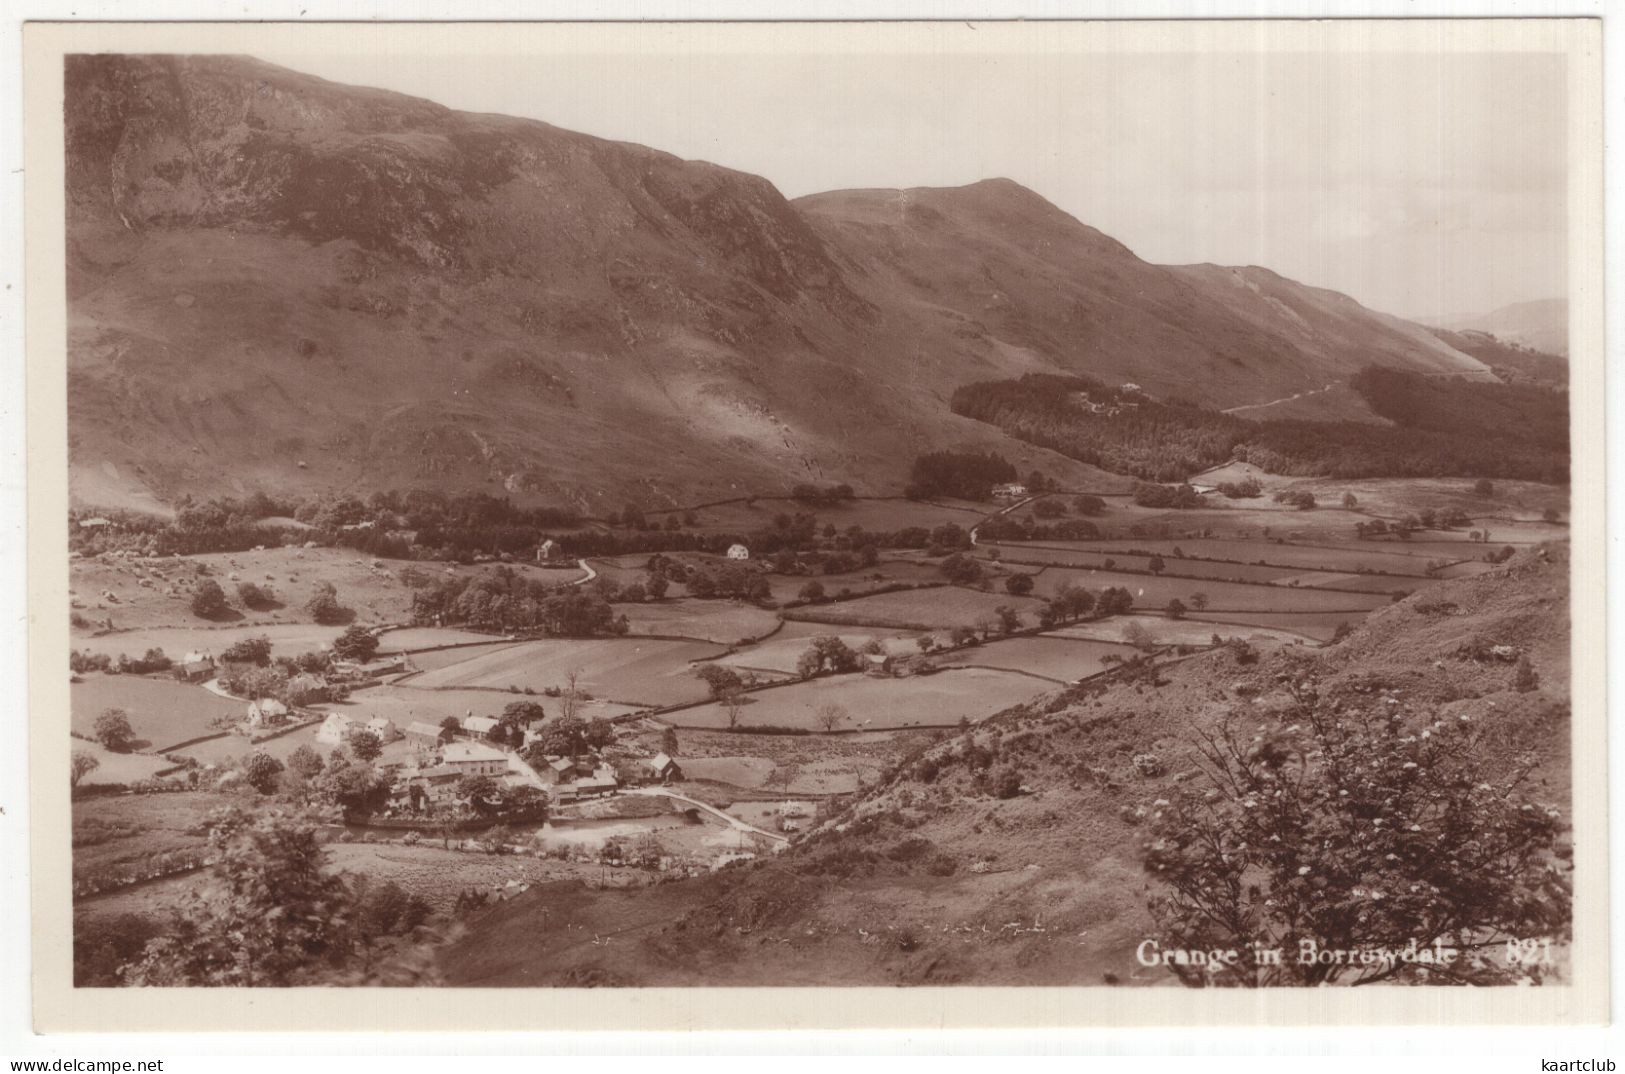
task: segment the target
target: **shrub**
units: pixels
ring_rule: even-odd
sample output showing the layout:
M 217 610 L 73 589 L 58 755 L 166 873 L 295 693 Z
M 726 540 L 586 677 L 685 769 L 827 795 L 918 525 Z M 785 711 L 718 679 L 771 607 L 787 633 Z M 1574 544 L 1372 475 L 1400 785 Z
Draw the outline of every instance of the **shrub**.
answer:
M 218 582 L 210 578 L 206 578 L 197 585 L 191 601 L 191 611 L 200 618 L 211 619 L 219 617 L 228 610 L 226 595 Z

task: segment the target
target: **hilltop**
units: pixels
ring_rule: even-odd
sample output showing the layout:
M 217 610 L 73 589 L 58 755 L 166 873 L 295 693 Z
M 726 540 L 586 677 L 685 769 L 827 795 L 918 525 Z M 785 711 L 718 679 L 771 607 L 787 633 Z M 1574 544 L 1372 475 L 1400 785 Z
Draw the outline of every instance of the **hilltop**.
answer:
M 1568 552 L 1561 545 L 1536 547 L 1477 577 L 1448 580 L 1375 613 L 1343 640 L 1322 650 L 1287 645 L 1251 658 L 1226 646 L 1123 677 L 1106 689 L 1075 687 L 1023 705 L 915 752 L 843 813 L 781 855 L 707 876 L 635 890 L 593 891 L 578 883 L 547 884 L 471 918 L 439 957 L 449 985 L 1045 984 L 1168 984 L 1172 978 L 1136 965 L 1133 949 L 1151 927 L 1145 899 L 1152 889 L 1139 863 L 1147 807 L 1199 775 L 1194 764 L 1195 736 L 1228 716 L 1267 731 L 1295 718 L 1284 683 L 1314 679 L 1322 697 L 1354 705 L 1391 704 L 1411 719 L 1471 717 L 1491 773 L 1532 755 L 1531 794 L 1565 811 L 1569 805 Z M 1488 653 L 1496 645 L 1518 650 L 1540 677 L 1537 689 L 1518 691 L 1514 665 Z M 1007 798 L 975 774 L 981 760 L 1019 773 L 1020 791 Z M 1158 759 L 1150 776 L 1134 760 L 1146 754 Z
M 657 507 L 823 479 L 893 493 L 915 454 L 939 448 L 995 450 L 1079 488 L 1099 482 L 1097 471 L 950 413 L 947 398 L 963 383 L 1035 372 L 1083 372 L 1225 407 L 1263 403 L 1343 378 L 1364 363 L 1487 376 L 1483 364 L 1410 325 L 1257 268 L 1156 267 L 1017 184 L 1000 179 L 949 190 L 836 192 L 788 202 L 765 178 L 523 119 L 462 113 L 400 94 L 339 85 L 244 57 L 72 56 L 66 68 L 70 461 L 79 502 L 155 509 L 185 494 L 306 493 L 387 488 L 483 489 L 586 511 L 631 500 Z

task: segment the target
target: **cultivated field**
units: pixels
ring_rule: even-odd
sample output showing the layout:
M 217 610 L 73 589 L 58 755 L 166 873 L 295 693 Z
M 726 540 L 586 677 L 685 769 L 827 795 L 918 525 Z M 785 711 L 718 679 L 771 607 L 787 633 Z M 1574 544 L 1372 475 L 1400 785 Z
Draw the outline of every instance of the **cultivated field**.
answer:
M 1090 640 L 1044 635 L 995 641 L 956 651 L 942 658 L 944 664 L 1013 670 L 1063 683 L 1067 683 L 1105 670 L 1113 665 L 1102 658 L 1111 655 L 1126 657 L 1136 654 L 1130 646 L 1109 641 Z
M 578 671 L 578 688 L 607 699 L 649 705 L 673 703 L 705 697 L 707 689 L 692 675 L 691 662 L 718 655 L 723 649 L 709 643 L 639 638 L 597 640 L 553 639 L 518 643 L 491 651 L 482 649 L 468 659 L 437 668 L 409 680 L 419 690 L 445 687 L 530 688 L 539 693 L 548 687 L 564 687 L 569 672 Z
M 950 586 L 895 592 L 824 605 L 806 606 L 789 610 L 785 618 L 811 622 L 924 630 L 937 630 L 972 624 L 983 618 L 992 618 L 996 607 L 1008 606 L 1024 614 L 1030 622 L 1043 602 L 1029 597 L 1017 597 L 995 591 L 982 591 Z
M 80 734 L 93 737 L 96 720 L 108 708 L 122 708 L 127 714 L 137 739 L 135 749 L 146 752 L 162 752 L 179 743 L 214 732 L 210 722 L 221 717 L 236 719 L 245 716 L 246 703 L 224 699 L 197 686 L 160 678 L 92 673 L 70 686 L 71 727 Z
M 1288 567 L 1301 571 L 1316 570 L 1355 573 L 1365 570 L 1408 575 L 1422 575 L 1427 557 L 1439 553 L 1422 553 L 1419 560 L 1408 543 L 1404 545 L 1373 541 L 1337 541 L 1322 543 L 1279 543 L 1268 540 L 1230 540 L 1193 538 L 1186 540 L 1143 540 L 1087 542 L 1045 542 L 1046 547 L 1102 556 L 1152 553 L 1163 556 L 1173 571 L 1177 547 L 1190 556 L 1206 560 Z M 1005 550 L 1012 555 L 1025 546 L 1011 544 Z M 1454 549 L 1458 557 L 1462 554 L 1459 547 Z
M 490 634 L 455 628 L 429 627 L 409 627 L 384 632 L 379 635 L 380 651 L 388 653 L 406 652 L 443 646 L 495 641 L 500 639 Z
M 915 584 L 943 582 L 943 576 L 935 564 L 915 559 L 885 558 L 873 567 L 857 571 L 827 575 L 787 575 L 771 574 L 767 576 L 774 600 L 781 603 L 797 600 L 803 587 L 815 581 L 822 586 L 826 595 L 834 596 L 845 591 L 855 594 L 862 594 L 890 584 L 901 583 Z
M 1040 566 L 1063 566 L 1148 572 L 1149 556 L 1037 545 L 1009 544 L 1000 546 L 1000 561 L 1015 572 L 1031 573 Z M 1207 579 L 1269 583 L 1303 574 L 1302 568 L 1182 559 L 1164 556 L 1165 573 Z
M 761 725 L 797 727 L 820 732 L 816 710 L 828 704 L 842 705 L 849 716 L 836 730 L 955 726 L 961 718 L 976 721 L 1055 688 L 1054 683 L 1015 673 L 979 668 L 963 668 L 903 679 L 878 678 L 855 674 L 825 677 L 749 693 L 739 716 L 740 726 Z M 710 703 L 669 714 L 662 718 L 680 727 L 727 728 L 729 718 L 721 705 Z

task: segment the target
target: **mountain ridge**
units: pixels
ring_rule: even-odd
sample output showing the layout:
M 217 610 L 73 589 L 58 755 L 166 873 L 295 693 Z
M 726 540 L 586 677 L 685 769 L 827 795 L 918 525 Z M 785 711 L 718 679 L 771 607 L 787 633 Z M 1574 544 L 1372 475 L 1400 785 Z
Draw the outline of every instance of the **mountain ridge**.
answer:
M 1368 362 L 1482 377 L 1487 367 L 1415 327 L 1281 279 L 1148 264 L 1119 242 L 1008 179 L 911 191 L 839 191 L 786 200 L 767 178 L 521 118 L 464 113 L 390 91 L 348 87 L 245 57 L 70 56 L 67 71 L 70 458 L 76 499 L 114 506 L 172 500 L 183 493 L 306 492 L 402 487 L 481 488 L 593 510 L 630 500 L 653 505 L 816 480 L 845 480 L 866 491 L 895 491 L 915 453 L 944 448 L 993 450 L 1082 486 L 1111 479 L 950 414 L 946 399 L 960 383 L 1028 372 L 1085 372 L 1224 405 L 1258 403 L 1349 375 Z

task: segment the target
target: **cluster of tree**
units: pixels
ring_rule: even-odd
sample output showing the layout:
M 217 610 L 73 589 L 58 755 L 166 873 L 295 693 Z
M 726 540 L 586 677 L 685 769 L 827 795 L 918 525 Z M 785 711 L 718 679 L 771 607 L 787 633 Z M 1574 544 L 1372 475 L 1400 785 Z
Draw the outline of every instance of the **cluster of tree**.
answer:
M 1273 497 L 1274 502 L 1295 507 L 1299 510 L 1311 510 L 1317 507 L 1317 500 L 1313 492 L 1305 490 L 1294 490 L 1288 489 L 1276 492 Z
M 524 630 L 563 636 L 585 636 L 626 633 L 628 625 L 625 615 L 617 618 L 607 600 L 586 587 L 555 587 L 524 576 L 505 565 L 475 576 L 449 576 L 413 592 L 413 618 L 420 623 L 458 624 L 501 631 Z
M 1257 478 L 1249 476 L 1238 482 L 1222 482 L 1216 486 L 1218 492 L 1227 498 L 1233 499 L 1256 498 L 1262 495 L 1262 486 Z
M 94 653 L 87 651 L 71 651 L 69 659 L 70 670 L 76 673 L 95 671 L 132 674 L 149 674 L 169 670 L 174 663 L 160 648 L 147 649 L 142 656 L 133 658 L 120 652 L 115 658 L 103 653 Z
M 992 488 L 998 484 L 1014 482 L 1019 477 L 1015 466 L 1002 456 L 995 453 L 958 452 L 942 451 L 919 456 L 913 462 L 904 495 L 911 499 L 931 499 L 939 497 L 952 497 L 977 501 L 989 498 Z
M 1568 939 L 1572 893 L 1564 819 L 1557 808 L 1525 797 L 1532 763 L 1497 770 L 1494 751 L 1468 716 L 1360 710 L 1321 697 L 1313 682 L 1287 684 L 1296 703 L 1283 728 L 1263 737 L 1226 719 L 1199 739 L 1201 782 L 1169 792 L 1147 810 L 1152 831 L 1144 844 L 1144 869 L 1158 889 L 1149 906 L 1157 925 L 1154 948 L 1165 951 L 1282 951 L 1279 961 L 1245 957 L 1221 969 L 1179 958 L 1166 965 L 1190 986 L 1317 986 L 1340 983 L 1512 984 L 1521 977 L 1537 983 L 1546 972 L 1540 961 L 1505 957 L 1530 941 Z M 1298 958 L 1306 942 L 1328 952 L 1393 951 L 1394 958 Z M 1457 955 L 1449 961 L 1396 957 L 1409 944 L 1415 949 L 1447 948 Z
M 1087 377 L 1031 374 L 1017 380 L 976 383 L 957 389 L 951 401 L 953 412 L 992 424 L 1017 437 L 1102 468 L 1166 483 L 1236 458 L 1273 473 L 1340 477 L 1478 475 L 1561 483 L 1568 475 L 1568 407 L 1565 393 L 1527 384 L 1512 385 L 1431 377 L 1371 366 L 1350 380 L 1374 412 L 1396 423 L 1390 426 L 1351 422 L 1244 419 L 1187 403 L 1138 400 L 1139 405 L 1109 416 L 1093 414 L 1071 404 L 1071 393 L 1087 390 L 1092 397 L 1115 398 L 1117 392 Z
M 820 486 L 809 483 L 800 483 L 791 488 L 791 497 L 799 503 L 814 506 L 833 506 L 855 499 L 855 493 L 851 486 L 845 483 L 829 486 Z
M 1191 509 L 1205 506 L 1200 494 L 1190 484 L 1165 485 L 1152 482 L 1137 482 L 1132 489 L 1132 501 L 1139 506 L 1157 509 Z
M 235 807 L 208 818 L 212 865 L 208 878 L 165 922 L 146 920 L 117 939 L 87 934 L 83 958 L 76 938 L 75 970 L 101 982 L 137 986 L 285 986 L 303 984 L 358 983 L 370 947 L 385 936 L 408 934 L 427 919 L 431 908 L 396 885 L 347 881 L 324 867 L 324 851 L 313 824 L 277 811 L 252 814 Z
M 860 656 L 836 635 L 821 635 L 813 638 L 807 649 L 797 658 L 796 671 L 801 678 L 810 678 L 822 674 L 831 674 L 855 671 L 860 665 Z
M 1003 515 L 988 520 L 978 527 L 979 536 L 989 541 L 1037 541 L 1056 540 L 1069 541 L 1094 540 L 1100 538 L 1100 530 L 1095 524 L 1085 519 L 1069 519 L 1053 524 L 1040 524 L 1029 518 L 1018 518 L 1012 515 Z

